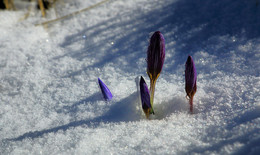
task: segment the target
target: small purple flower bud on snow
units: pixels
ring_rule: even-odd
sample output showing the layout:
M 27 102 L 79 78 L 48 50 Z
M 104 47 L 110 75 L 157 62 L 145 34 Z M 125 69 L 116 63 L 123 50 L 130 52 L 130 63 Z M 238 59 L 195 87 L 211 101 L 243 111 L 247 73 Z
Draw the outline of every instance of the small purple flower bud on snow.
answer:
M 150 79 L 150 83 L 151 101 L 151 105 L 153 105 L 154 93 L 155 89 L 155 85 L 156 81 L 160 74 L 161 73 L 164 62 L 165 56 L 165 41 L 163 36 L 160 31 L 156 31 L 151 37 L 150 39 L 150 43 L 148 47 L 147 54 L 147 73 Z
M 165 41 L 163 36 L 160 31 L 156 31 L 151 37 L 150 39 L 150 43 L 148 47 L 147 54 L 147 72 L 150 79 L 157 79 L 159 75 L 162 70 L 163 64 L 164 64 L 165 54 Z
M 147 118 L 148 118 L 151 113 L 155 114 L 154 113 L 150 102 L 150 94 L 146 83 L 142 76 L 141 75 L 140 84 L 140 90 L 141 96 L 142 108 Z
M 189 97 L 190 105 L 190 110 L 192 113 L 193 109 L 193 98 L 196 92 L 197 88 L 196 84 L 197 76 L 196 69 L 194 63 L 194 62 L 191 56 L 189 55 L 186 62 L 185 69 L 185 88 L 188 99 Z
M 100 78 L 98 78 L 98 82 L 102 93 L 105 100 L 111 100 L 113 96 L 112 94 L 106 85 L 102 82 Z

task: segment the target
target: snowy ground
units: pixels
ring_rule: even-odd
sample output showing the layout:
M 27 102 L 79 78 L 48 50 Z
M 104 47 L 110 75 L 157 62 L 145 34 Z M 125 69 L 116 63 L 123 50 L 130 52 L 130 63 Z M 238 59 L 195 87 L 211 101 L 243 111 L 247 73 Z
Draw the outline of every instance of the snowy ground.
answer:
M 40 12 L 32 11 L 27 19 L 21 20 L 28 11 L 21 5 L 20 12 L 0 11 L 0 154 L 189 154 L 193 153 L 206 154 L 260 154 L 260 148 L 260 6 L 258 0 L 207 0 L 168 0 L 151 2 L 147 0 L 111 0 L 82 13 L 48 25 L 40 26 L 34 25 L 92 6 L 102 0 L 89 1 L 79 0 L 72 1 L 66 1 L 58 5 L 56 12 L 52 9 L 47 12 L 48 16 L 45 20 L 40 17 Z M 150 120 L 146 120 L 141 108 L 136 83 L 137 76 L 143 76 L 149 85 L 149 79 L 146 73 L 146 52 L 150 35 L 156 30 L 160 30 L 165 37 L 166 47 L 166 57 L 164 67 L 156 85 L 154 106 L 155 114 Z M 184 64 L 189 54 L 193 56 L 198 74 L 197 84 L 198 88 L 194 100 L 194 106 L 195 114 L 190 114 L 188 102 L 185 98 L 184 79 Z M 97 82 L 99 76 L 115 96 L 111 102 L 103 101 Z

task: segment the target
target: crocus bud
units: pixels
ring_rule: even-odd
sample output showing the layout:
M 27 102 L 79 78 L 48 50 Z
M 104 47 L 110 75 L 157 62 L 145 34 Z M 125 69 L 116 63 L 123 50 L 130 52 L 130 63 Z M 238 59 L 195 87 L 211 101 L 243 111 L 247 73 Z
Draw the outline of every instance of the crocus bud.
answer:
M 151 105 L 153 105 L 153 100 L 154 96 L 155 86 L 156 81 L 160 74 L 161 73 L 164 62 L 165 56 L 165 41 L 163 36 L 160 31 L 156 31 L 151 37 L 150 39 L 150 43 L 148 47 L 147 54 L 147 73 L 150 79 L 150 83 L 151 101 Z
M 197 88 L 196 84 L 197 76 L 196 70 L 192 57 L 189 55 L 186 62 L 185 69 L 185 88 L 187 96 L 189 100 L 190 106 L 190 111 L 193 112 L 193 98 L 196 92 Z
M 150 94 L 146 83 L 142 76 L 141 75 L 140 84 L 140 90 L 141 96 L 142 108 L 147 118 L 148 118 L 151 113 L 153 113 L 154 115 L 153 109 L 150 102 Z
M 163 36 L 160 31 L 156 31 L 151 37 L 150 39 L 150 43 L 148 47 L 147 54 L 147 72 L 150 79 L 156 79 L 158 78 L 163 66 L 165 57 L 165 41 Z
M 98 82 L 102 93 L 105 100 L 111 100 L 113 96 L 112 94 L 106 85 L 102 82 L 100 78 L 98 78 Z

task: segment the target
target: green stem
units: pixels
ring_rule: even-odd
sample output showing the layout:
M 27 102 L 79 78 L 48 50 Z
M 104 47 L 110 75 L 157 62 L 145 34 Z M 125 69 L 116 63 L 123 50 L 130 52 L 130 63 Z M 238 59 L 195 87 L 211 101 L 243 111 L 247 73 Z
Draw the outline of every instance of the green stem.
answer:
M 150 99 L 151 105 L 153 108 L 154 95 L 155 89 L 156 79 L 154 80 L 150 80 Z

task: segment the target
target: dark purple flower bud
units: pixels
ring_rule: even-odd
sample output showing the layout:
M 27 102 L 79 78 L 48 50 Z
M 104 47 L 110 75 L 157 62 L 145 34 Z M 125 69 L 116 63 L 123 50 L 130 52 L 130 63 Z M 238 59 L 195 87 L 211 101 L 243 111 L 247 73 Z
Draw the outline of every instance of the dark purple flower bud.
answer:
M 186 62 L 185 69 L 185 88 L 188 99 L 189 97 L 190 105 L 190 110 L 192 113 L 193 109 L 193 96 L 195 95 L 197 88 L 196 84 L 197 76 L 196 70 L 192 57 L 189 55 Z
M 151 37 L 150 39 L 150 43 L 148 47 L 147 54 L 147 73 L 150 79 L 150 83 L 151 101 L 151 105 L 153 105 L 154 95 L 155 89 L 155 85 L 156 81 L 160 74 L 161 73 L 164 62 L 165 56 L 165 41 L 163 36 L 160 31 L 156 31 Z
M 98 78 L 98 82 L 102 93 L 105 100 L 111 100 L 113 96 L 112 94 L 106 85 L 102 82 L 100 78 Z
M 149 77 L 154 80 L 158 78 L 163 66 L 165 57 L 165 41 L 163 36 L 160 31 L 156 31 L 151 37 L 150 39 L 150 43 L 148 47 L 147 54 L 147 72 Z
M 142 108 L 147 118 L 148 118 L 151 113 L 153 113 L 154 115 L 153 109 L 150 102 L 150 94 L 146 83 L 142 76 L 141 75 L 140 84 L 140 90 L 141 96 Z

